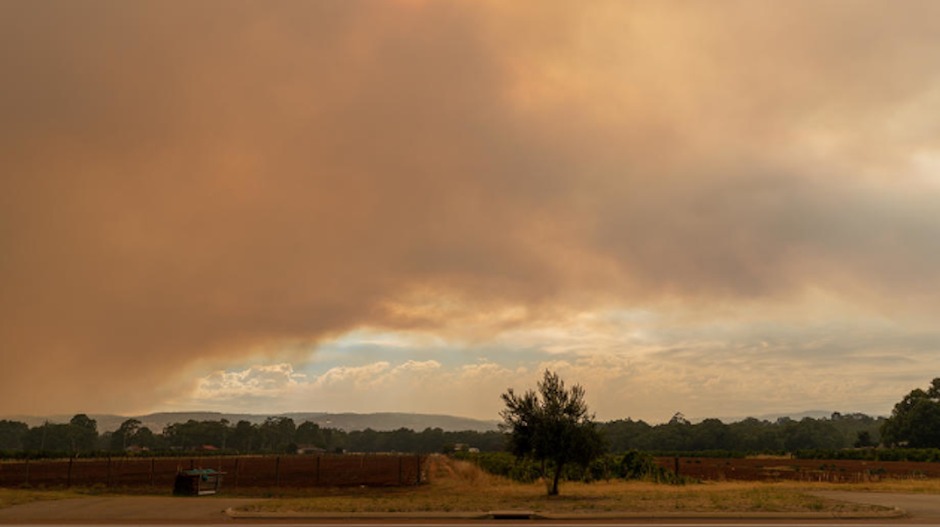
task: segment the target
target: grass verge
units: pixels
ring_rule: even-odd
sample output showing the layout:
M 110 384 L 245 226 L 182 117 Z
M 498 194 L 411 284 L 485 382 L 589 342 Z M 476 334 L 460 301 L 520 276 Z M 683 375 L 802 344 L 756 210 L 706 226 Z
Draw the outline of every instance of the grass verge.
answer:
M 0 488 L 0 509 L 35 501 L 52 500 L 71 498 L 78 496 L 74 492 L 53 490 L 38 490 L 20 489 Z

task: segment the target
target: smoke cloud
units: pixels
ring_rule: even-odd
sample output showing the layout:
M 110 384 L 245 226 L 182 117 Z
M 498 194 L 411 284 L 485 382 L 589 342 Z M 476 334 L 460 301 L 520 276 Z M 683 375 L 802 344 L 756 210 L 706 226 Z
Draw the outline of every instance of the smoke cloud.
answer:
M 0 412 L 134 411 L 148 408 L 181 387 L 173 380 L 193 364 L 265 355 L 277 361 L 357 327 L 412 328 L 483 340 L 505 329 L 564 322 L 570 313 L 613 308 L 680 306 L 691 320 L 741 316 L 762 309 L 796 325 L 819 292 L 905 327 L 925 328 L 940 305 L 940 228 L 935 220 L 940 201 L 940 133 L 932 111 L 940 101 L 940 4 L 909 1 L 902 10 L 881 2 L 710 3 L 656 2 L 503 3 L 469 2 L 15 2 L 0 4 L 0 277 Z

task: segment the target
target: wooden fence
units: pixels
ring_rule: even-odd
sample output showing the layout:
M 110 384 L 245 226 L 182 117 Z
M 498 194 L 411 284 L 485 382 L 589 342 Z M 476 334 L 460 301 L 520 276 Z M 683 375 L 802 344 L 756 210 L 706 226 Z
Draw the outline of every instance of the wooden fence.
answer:
M 416 485 L 426 481 L 426 457 L 413 455 L 343 454 L 338 455 L 234 456 L 152 458 L 124 457 L 85 459 L 0 461 L 0 487 L 59 487 L 84 486 L 172 488 L 175 475 L 181 470 L 196 468 L 208 468 L 224 472 L 224 486 L 228 488 L 251 487 L 274 487 L 297 488 L 324 486 L 401 486 Z
M 876 481 L 887 478 L 900 479 L 923 478 L 940 478 L 940 463 L 929 462 L 795 459 L 765 458 L 718 458 L 696 457 L 657 457 L 656 462 L 665 469 L 676 471 L 680 475 L 703 480 L 735 480 L 768 481 L 785 480 L 823 482 L 863 482 Z

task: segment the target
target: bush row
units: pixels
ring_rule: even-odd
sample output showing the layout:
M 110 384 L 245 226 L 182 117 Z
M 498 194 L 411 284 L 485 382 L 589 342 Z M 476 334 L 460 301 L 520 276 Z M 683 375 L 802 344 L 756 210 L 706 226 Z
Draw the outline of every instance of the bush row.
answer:
M 607 454 L 595 460 L 586 467 L 575 464 L 569 464 L 565 466 L 562 476 L 566 481 L 582 481 L 586 482 L 616 479 L 645 480 L 663 483 L 685 483 L 684 478 L 677 478 L 674 472 L 658 465 L 652 455 L 648 453 L 632 450 L 622 454 Z M 508 452 L 482 452 L 478 453 L 456 452 L 453 457 L 474 463 L 483 470 L 489 473 L 525 483 L 537 481 L 551 472 L 552 463 L 541 463 L 528 458 L 518 459 Z

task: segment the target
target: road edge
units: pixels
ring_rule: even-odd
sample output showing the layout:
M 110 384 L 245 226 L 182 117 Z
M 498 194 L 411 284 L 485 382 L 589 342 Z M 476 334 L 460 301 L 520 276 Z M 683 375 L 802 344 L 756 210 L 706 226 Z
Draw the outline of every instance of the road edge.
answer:
M 624 511 L 597 513 L 543 513 L 528 511 L 514 511 L 511 519 L 564 520 L 572 521 L 585 520 L 687 519 L 741 519 L 766 520 L 878 519 L 906 517 L 907 513 L 903 509 L 896 508 L 882 511 L 791 512 L 702 512 L 686 511 L 664 512 L 636 512 Z M 234 520 L 494 520 L 507 518 L 507 511 L 473 512 L 287 512 L 260 512 L 240 511 L 230 508 L 223 512 Z

